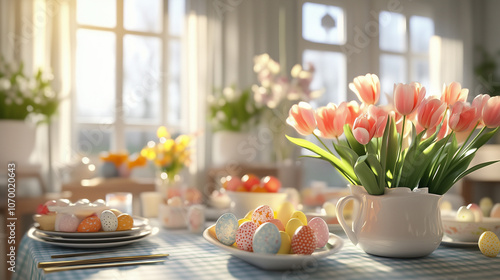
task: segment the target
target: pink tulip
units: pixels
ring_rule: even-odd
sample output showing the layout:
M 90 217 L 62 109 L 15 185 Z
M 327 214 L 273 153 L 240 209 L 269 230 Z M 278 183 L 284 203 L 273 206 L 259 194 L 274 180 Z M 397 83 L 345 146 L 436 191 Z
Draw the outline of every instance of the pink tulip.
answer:
M 424 98 L 426 92 L 425 87 L 423 87 L 418 83 L 414 82 L 409 84 L 401 84 L 395 85 L 394 90 L 394 105 L 397 111 L 398 112 L 403 115 L 409 115 L 415 111 L 418 107 Z
M 484 123 L 486 127 L 492 128 L 499 127 L 500 125 L 500 96 L 496 96 L 489 99 L 484 106 L 482 112 L 482 118 Z
M 447 87 L 444 83 L 442 93 L 441 100 L 447 104 L 449 107 L 458 101 L 466 102 L 468 94 L 469 90 L 465 88 L 463 90 L 460 83 L 456 82 L 452 82 Z
M 286 121 L 289 125 L 295 128 L 298 133 L 305 136 L 312 134 L 316 126 L 316 121 L 314 117 L 314 111 L 311 106 L 311 105 L 305 102 L 299 102 L 299 104 L 294 104 L 289 111 L 289 116 Z
M 368 108 L 368 114 L 375 119 L 376 119 L 376 131 L 374 137 L 377 138 L 382 137 L 384 133 L 387 121 L 388 116 L 388 112 L 386 112 L 383 108 L 372 105 L 371 104 Z
M 360 101 L 368 105 L 374 104 L 378 102 L 380 95 L 380 82 L 378 76 L 374 74 L 367 74 L 364 76 L 359 76 L 353 79 L 353 83 L 349 83 L 349 88 L 356 94 Z
M 452 105 L 450 113 L 449 122 L 449 126 L 453 131 L 458 132 L 467 131 L 473 128 L 477 123 L 479 119 L 479 115 L 476 108 L 471 106 L 463 101 L 458 101 Z
M 367 114 L 363 114 L 357 118 L 356 119 L 353 125 L 353 134 L 356 140 L 361 144 L 366 145 L 373 138 L 375 134 L 377 129 L 376 124 L 377 123 L 376 119 L 372 117 Z
M 486 94 L 480 94 L 475 97 L 472 103 L 472 106 L 476 108 L 478 113 L 480 116 L 479 124 L 478 127 L 483 127 L 484 125 L 482 118 L 482 112 L 485 105 L 490 98 L 490 96 Z
M 359 105 L 356 101 L 352 101 L 348 102 L 342 102 L 339 106 L 339 108 L 343 108 L 343 107 L 347 108 L 348 112 L 348 115 L 346 119 L 346 124 L 350 124 L 348 125 L 352 128 L 353 125 L 356 118 L 362 113 L 361 109 Z
M 347 112 L 347 108 L 338 108 L 334 103 L 329 103 L 327 106 L 316 109 L 315 117 L 317 124 L 320 137 L 329 138 L 336 138 L 343 134 L 343 127 L 346 121 L 348 110 Z
M 423 101 L 418 109 L 417 118 L 418 122 L 423 128 L 427 129 L 436 127 L 442 120 L 447 107 L 445 103 L 438 99 L 432 98 L 430 99 L 426 99 Z

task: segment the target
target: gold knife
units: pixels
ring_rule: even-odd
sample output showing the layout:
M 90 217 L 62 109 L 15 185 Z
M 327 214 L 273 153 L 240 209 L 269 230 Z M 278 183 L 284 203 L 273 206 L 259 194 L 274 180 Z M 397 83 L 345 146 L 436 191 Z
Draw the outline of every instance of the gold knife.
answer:
M 169 256 L 169 254 L 156 254 L 152 255 L 146 255 L 114 257 L 99 258 L 79 260 L 54 261 L 48 262 L 38 262 L 38 268 L 59 267 L 76 265 L 95 264 L 109 263 L 118 262 L 151 259 L 165 257 Z
M 45 273 L 57 272 L 64 271 L 80 269 L 102 268 L 112 267 L 127 266 L 134 265 L 151 264 L 163 262 L 166 260 L 150 260 L 148 261 L 129 262 L 111 263 L 92 264 L 86 265 L 79 265 L 60 267 L 48 267 L 43 269 Z

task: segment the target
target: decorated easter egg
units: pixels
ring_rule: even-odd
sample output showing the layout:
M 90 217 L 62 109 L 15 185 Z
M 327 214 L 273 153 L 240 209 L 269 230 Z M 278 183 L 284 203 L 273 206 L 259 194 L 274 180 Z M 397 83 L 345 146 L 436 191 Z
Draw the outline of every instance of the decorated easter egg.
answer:
M 285 228 L 285 232 L 292 238 L 296 231 L 300 226 L 303 226 L 303 224 L 300 220 L 296 218 L 293 218 L 289 220 Z
M 78 226 L 77 231 L 80 232 L 98 232 L 101 228 L 101 223 L 100 219 L 96 215 L 92 215 L 92 216 L 87 217 L 84 219 L 82 221 Z
M 491 198 L 487 197 L 483 197 L 480 201 L 479 205 L 483 213 L 483 216 L 487 217 L 490 213 L 490 210 L 491 212 L 493 206 L 493 202 Z
M 243 219 L 239 219 L 238 221 L 238 225 L 241 226 L 241 224 L 243 224 L 245 222 L 251 221 L 250 222 L 252 221 L 249 219 L 241 218 Z
M 236 243 L 238 248 L 242 250 L 251 252 L 253 251 L 252 246 L 253 238 L 254 234 L 257 229 L 257 225 L 251 221 L 247 221 L 242 224 L 239 227 L 236 233 Z
M 482 253 L 486 256 L 491 257 L 496 257 L 500 252 L 500 241 L 497 236 L 493 232 L 489 231 L 485 231 L 480 237 L 478 243 L 479 248 Z
M 216 236 L 219 241 L 224 244 L 230 246 L 236 241 L 236 233 L 238 229 L 238 221 L 235 215 L 231 213 L 226 213 L 221 215 L 217 221 L 215 226 Z
M 303 224 L 303 225 L 307 225 L 307 218 L 303 212 L 301 211 L 296 211 L 292 214 L 291 218 L 296 218 L 300 220 Z
M 282 222 L 278 219 L 273 219 L 268 222 L 270 222 L 276 225 L 280 231 L 285 231 L 285 228 Z
M 266 222 L 268 222 L 274 218 L 274 214 L 272 209 L 267 205 L 261 205 L 255 209 L 252 215 L 252 221 L 257 225 L 259 226 Z
M 100 219 L 103 231 L 116 231 L 116 230 L 118 226 L 118 219 L 116 215 L 112 212 L 109 210 L 105 210 L 101 212 Z
M 490 215 L 490 217 L 500 218 L 500 203 L 496 203 L 491 210 Z
M 129 214 L 123 213 L 124 214 L 120 214 L 117 218 L 118 222 L 117 231 L 128 230 L 132 229 L 133 225 L 133 219 Z
M 80 223 L 80 221 L 74 214 L 70 214 L 60 213 L 61 214 L 57 214 L 55 222 L 55 229 L 56 231 L 69 232 L 76 232 L 78 227 Z
M 316 235 L 314 231 L 311 227 L 307 226 L 302 226 L 297 229 L 291 240 L 291 245 L 293 253 L 296 254 L 310 255 L 314 252 L 317 245 L 317 240 Z
M 281 224 L 286 225 L 291 217 L 291 216 L 295 210 L 293 204 L 287 201 L 283 203 L 282 203 L 278 210 L 277 215 L 277 219 L 278 219 L 283 223 Z
M 483 218 L 483 214 L 482 211 L 478 205 L 474 203 L 472 203 L 468 205 L 467 208 L 468 209 L 472 211 L 474 215 L 474 221 L 477 222 L 482 222 Z
M 321 248 L 325 246 L 329 239 L 329 233 L 328 226 L 324 220 L 319 217 L 315 217 L 310 220 L 308 225 L 312 228 L 316 235 L 317 239 L 317 248 Z
M 280 231 L 281 243 L 279 250 L 277 254 L 289 254 L 291 249 L 291 239 L 289 235 L 285 232 L 284 231 Z
M 257 253 L 275 254 L 279 251 L 281 244 L 281 236 L 279 231 L 277 227 L 273 223 L 266 222 L 259 227 L 256 231 L 253 237 L 252 247 L 254 252 Z
M 473 214 L 472 210 L 468 209 L 464 206 L 461 206 L 457 212 L 456 217 L 457 220 L 460 221 L 470 222 L 474 222 L 475 218 L 474 213 Z

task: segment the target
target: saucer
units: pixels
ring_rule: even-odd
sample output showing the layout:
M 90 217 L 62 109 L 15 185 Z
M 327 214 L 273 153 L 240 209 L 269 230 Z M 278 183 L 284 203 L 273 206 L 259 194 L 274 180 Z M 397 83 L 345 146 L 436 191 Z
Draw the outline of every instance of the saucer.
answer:
M 443 246 L 454 247 L 474 247 L 478 248 L 478 242 L 469 242 L 459 241 L 455 241 L 450 238 L 446 236 L 443 236 L 441 243 Z

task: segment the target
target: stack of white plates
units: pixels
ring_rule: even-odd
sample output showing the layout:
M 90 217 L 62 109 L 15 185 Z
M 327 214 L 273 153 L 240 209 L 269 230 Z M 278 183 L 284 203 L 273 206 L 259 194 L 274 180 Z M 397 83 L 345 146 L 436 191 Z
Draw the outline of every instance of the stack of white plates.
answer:
M 62 247 L 81 248 L 104 248 L 121 246 L 140 241 L 149 236 L 158 232 L 158 229 L 150 226 L 147 219 L 139 217 L 134 217 L 134 227 L 130 230 L 123 231 L 103 232 L 82 233 L 78 232 L 64 232 L 40 230 L 36 223 L 28 232 L 28 237 L 38 241 Z

